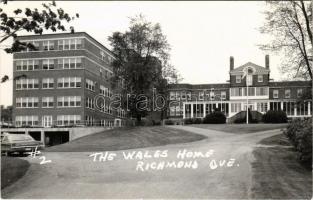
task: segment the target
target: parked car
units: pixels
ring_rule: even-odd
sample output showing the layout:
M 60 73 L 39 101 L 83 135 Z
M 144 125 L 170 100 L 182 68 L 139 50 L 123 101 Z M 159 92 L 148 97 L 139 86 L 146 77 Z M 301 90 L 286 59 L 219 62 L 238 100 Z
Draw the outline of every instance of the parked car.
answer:
M 14 134 L 4 133 L 1 142 L 1 153 L 9 154 L 17 152 L 18 153 L 22 155 L 22 154 L 26 152 L 30 152 L 35 151 L 35 150 L 37 146 L 37 150 L 38 150 L 43 148 L 43 144 L 39 141 L 34 140 L 30 135 L 26 134 Z

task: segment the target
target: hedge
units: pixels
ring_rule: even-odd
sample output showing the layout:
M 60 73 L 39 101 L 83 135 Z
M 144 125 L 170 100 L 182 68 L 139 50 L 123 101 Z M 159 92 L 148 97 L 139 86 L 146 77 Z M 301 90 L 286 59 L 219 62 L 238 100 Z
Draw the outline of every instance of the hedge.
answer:
M 214 111 L 214 112 L 207 115 L 206 116 L 203 120 L 203 123 L 206 124 L 222 124 L 226 123 L 226 118 L 225 114 L 219 111 Z
M 262 121 L 265 123 L 287 123 L 288 118 L 287 117 L 286 113 L 284 111 L 278 110 L 270 110 L 266 112 L 263 116 Z
M 295 119 L 290 122 L 287 127 L 286 131 L 284 131 L 284 133 L 295 147 L 299 154 L 299 159 L 304 162 L 311 164 L 312 164 L 312 118 L 307 118 L 309 119 Z

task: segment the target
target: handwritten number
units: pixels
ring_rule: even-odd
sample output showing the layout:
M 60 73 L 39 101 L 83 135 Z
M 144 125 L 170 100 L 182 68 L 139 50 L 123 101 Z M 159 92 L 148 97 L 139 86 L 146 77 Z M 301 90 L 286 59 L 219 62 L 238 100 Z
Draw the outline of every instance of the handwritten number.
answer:
M 52 161 L 50 160 L 46 160 L 46 157 L 44 156 L 42 156 L 38 158 L 43 160 L 39 163 L 41 164 L 44 164 L 49 163 Z

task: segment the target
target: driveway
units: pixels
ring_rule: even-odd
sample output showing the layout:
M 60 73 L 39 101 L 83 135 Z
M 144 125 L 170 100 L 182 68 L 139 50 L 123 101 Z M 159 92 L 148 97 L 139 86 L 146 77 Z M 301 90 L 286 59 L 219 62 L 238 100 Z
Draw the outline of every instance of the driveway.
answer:
M 264 138 L 279 134 L 280 130 L 275 130 L 246 134 L 235 134 L 205 129 L 186 126 L 169 126 L 168 128 L 180 129 L 207 136 L 208 138 L 200 141 L 182 144 L 174 144 L 158 147 L 154 147 L 122 151 L 111 151 L 117 154 L 116 158 L 112 161 L 106 162 L 94 162 L 89 155 L 95 152 L 45 152 L 44 156 L 53 162 L 42 165 L 39 165 L 40 160 L 36 158 L 25 158 L 32 164 L 29 170 L 24 177 L 14 184 L 2 191 L 2 198 L 95 198 L 99 199 L 112 198 L 170 198 L 241 199 L 250 197 L 250 189 L 252 178 L 252 172 L 251 163 L 253 160 L 252 151 L 257 142 Z M 210 148 L 214 150 L 214 154 L 209 158 L 197 159 L 198 163 L 198 169 L 182 168 L 178 169 L 168 168 L 161 170 L 136 171 L 136 165 L 139 160 L 125 160 L 122 156 L 122 152 L 130 152 L 139 150 L 153 152 L 157 150 L 168 150 L 168 157 L 157 160 L 176 160 L 177 151 L 184 149 L 195 151 L 207 152 Z M 234 167 L 220 167 L 216 169 L 210 169 L 210 162 L 212 159 L 219 160 L 228 160 L 232 158 L 236 159 Z M 147 162 L 152 161 L 147 158 Z

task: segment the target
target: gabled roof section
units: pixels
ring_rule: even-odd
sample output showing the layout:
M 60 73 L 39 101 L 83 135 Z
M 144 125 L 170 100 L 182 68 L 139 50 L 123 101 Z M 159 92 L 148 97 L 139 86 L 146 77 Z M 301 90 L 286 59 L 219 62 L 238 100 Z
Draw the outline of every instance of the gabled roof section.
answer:
M 234 69 L 230 71 L 230 74 L 235 75 L 239 75 L 243 73 L 246 67 L 250 67 L 254 68 L 254 73 L 257 74 L 267 74 L 271 71 L 268 69 L 266 69 L 266 68 L 255 64 L 251 62 L 247 62 L 247 63 Z

